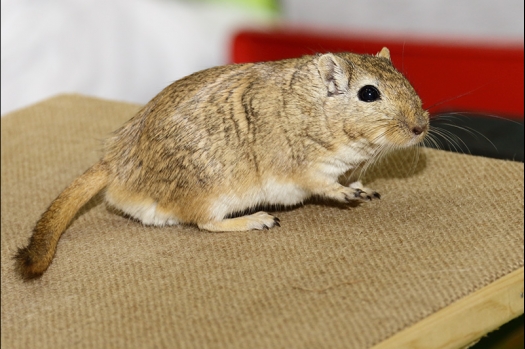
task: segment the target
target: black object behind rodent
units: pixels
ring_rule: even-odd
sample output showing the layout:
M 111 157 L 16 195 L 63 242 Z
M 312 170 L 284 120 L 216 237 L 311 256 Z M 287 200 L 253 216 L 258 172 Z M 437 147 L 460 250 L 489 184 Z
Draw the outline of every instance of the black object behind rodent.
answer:
M 437 141 L 435 142 L 426 141 L 424 146 L 468 154 L 524 162 L 524 122 L 506 118 L 493 116 L 491 117 L 469 113 L 458 113 L 450 112 L 431 117 L 431 129 L 439 130 L 439 135 L 435 131 L 431 131 L 431 137 Z

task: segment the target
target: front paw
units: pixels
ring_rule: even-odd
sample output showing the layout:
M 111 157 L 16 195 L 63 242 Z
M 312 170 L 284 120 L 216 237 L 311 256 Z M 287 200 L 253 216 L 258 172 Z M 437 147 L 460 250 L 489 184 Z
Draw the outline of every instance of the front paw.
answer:
M 319 191 L 319 195 L 334 200 L 344 203 L 348 203 L 358 201 L 370 201 L 374 199 L 379 199 L 380 197 L 379 193 L 371 189 L 362 186 L 361 182 L 356 182 L 348 186 L 344 186 L 338 183 L 331 186 L 322 191 Z
M 350 195 L 347 196 L 347 201 L 353 200 L 366 201 L 370 201 L 374 199 L 380 199 L 380 194 L 374 190 L 363 186 L 361 182 L 357 181 L 358 182 L 351 183 L 348 189 L 350 189 Z

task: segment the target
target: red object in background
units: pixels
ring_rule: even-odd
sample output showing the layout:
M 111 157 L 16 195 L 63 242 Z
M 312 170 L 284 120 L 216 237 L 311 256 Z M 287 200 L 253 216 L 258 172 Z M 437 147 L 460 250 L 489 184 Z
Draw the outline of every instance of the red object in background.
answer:
M 306 54 L 347 51 L 358 53 L 376 54 L 384 46 L 389 48 L 394 65 L 408 78 L 424 102 L 424 106 L 433 114 L 450 111 L 460 111 L 496 115 L 508 118 L 523 120 L 524 110 L 524 47 L 519 44 L 490 46 L 486 44 L 458 43 L 430 41 L 383 39 L 379 37 L 370 38 L 311 33 L 304 31 L 282 29 L 269 31 L 241 31 L 233 39 L 232 55 L 231 59 L 233 63 L 241 63 L 274 60 L 296 57 Z

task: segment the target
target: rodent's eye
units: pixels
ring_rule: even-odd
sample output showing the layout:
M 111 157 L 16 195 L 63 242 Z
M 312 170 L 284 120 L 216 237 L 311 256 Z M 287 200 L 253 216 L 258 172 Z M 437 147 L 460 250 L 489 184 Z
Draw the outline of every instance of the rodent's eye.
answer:
M 368 102 L 372 102 L 377 100 L 380 99 L 381 95 L 379 90 L 374 86 L 370 85 L 367 85 L 363 87 L 358 91 L 358 96 L 361 101 Z

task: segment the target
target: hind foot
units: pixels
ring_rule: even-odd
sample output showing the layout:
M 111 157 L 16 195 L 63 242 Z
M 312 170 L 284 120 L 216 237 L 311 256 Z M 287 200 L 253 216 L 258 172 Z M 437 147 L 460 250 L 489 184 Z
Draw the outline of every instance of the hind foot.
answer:
M 234 218 L 225 219 L 217 222 L 199 223 L 198 226 L 201 229 L 216 232 L 243 231 L 269 229 L 275 226 L 280 226 L 278 218 L 262 211 L 253 214 Z

